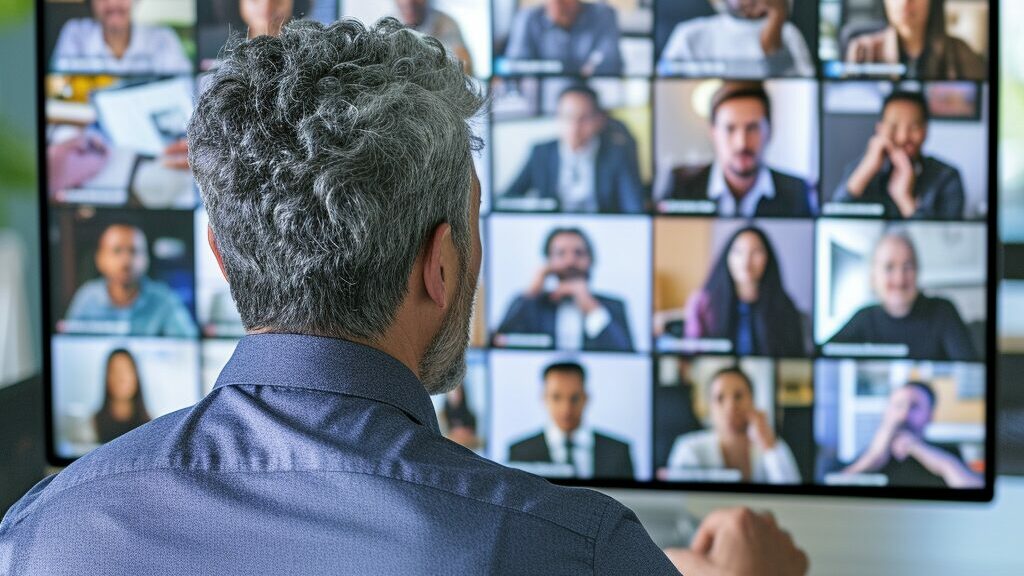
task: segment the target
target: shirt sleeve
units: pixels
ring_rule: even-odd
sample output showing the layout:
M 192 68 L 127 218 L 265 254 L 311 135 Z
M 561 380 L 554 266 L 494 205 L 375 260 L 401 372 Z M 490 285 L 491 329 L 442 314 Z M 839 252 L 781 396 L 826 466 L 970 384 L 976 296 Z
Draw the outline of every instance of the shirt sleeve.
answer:
M 597 308 L 586 315 L 584 322 L 584 327 L 587 337 L 593 339 L 597 338 L 610 324 L 612 319 L 610 314 L 604 306 L 598 306 Z
M 657 547 L 633 512 L 613 499 L 605 509 L 599 531 L 594 544 L 594 575 L 669 575 L 676 576 L 680 574 L 662 550 Z
M 965 197 L 962 180 L 958 171 L 954 169 L 950 169 L 950 173 L 939 186 L 935 213 L 933 217 L 950 220 L 957 220 L 965 217 L 964 209 Z
M 68 68 L 66 59 L 82 56 L 79 46 L 83 28 L 77 19 L 73 19 L 66 22 L 61 29 L 56 42 L 51 59 L 51 69 L 58 71 Z
M 15 503 L 7 512 L 0 522 L 0 574 L 15 574 L 20 572 L 16 567 L 18 549 L 27 549 L 27 542 L 23 541 L 25 531 L 24 527 L 19 534 L 18 525 L 25 519 L 29 509 L 42 494 L 44 490 L 57 475 L 51 475 L 39 482 Z
M 948 301 L 942 301 L 942 319 L 939 323 L 942 342 L 947 359 L 955 361 L 977 361 L 979 357 L 971 338 L 969 330 L 952 303 Z
M 619 44 L 620 40 L 620 33 L 616 19 L 615 11 L 608 7 L 606 13 L 602 20 L 600 28 L 599 43 L 596 50 L 603 57 L 597 68 L 597 73 L 604 74 L 620 74 L 622 70 L 622 61 Z
M 688 468 L 693 468 L 702 467 L 701 460 L 697 452 L 694 448 L 694 444 L 688 437 L 688 435 L 682 435 L 677 438 L 673 444 L 668 459 L 667 465 L 669 469 Z
M 689 32 L 690 28 L 685 21 L 676 25 L 671 34 L 661 55 L 661 61 L 692 60 L 693 56 L 689 48 Z
M 784 45 L 792 58 L 794 70 L 797 75 L 805 77 L 813 76 L 815 72 L 813 61 L 806 43 L 801 33 L 797 27 L 788 21 L 783 28 Z
M 511 59 L 531 59 L 537 57 L 531 47 L 530 42 L 528 37 L 529 33 L 529 23 L 532 10 L 521 10 L 516 14 L 514 18 L 505 52 L 505 57 Z
M 76 291 L 65 314 L 65 319 L 70 320 L 80 320 L 86 317 L 86 310 L 91 307 L 89 302 L 92 289 L 92 281 L 88 281 L 81 286 Z
M 170 28 L 159 28 L 152 31 L 158 35 L 158 48 L 159 59 L 154 62 L 154 67 L 156 72 L 168 73 L 187 73 L 191 71 L 191 63 L 187 59 L 180 41 L 176 34 Z
M 768 482 L 772 484 L 796 484 L 801 482 L 801 476 L 794 456 L 786 443 L 779 438 L 772 450 L 764 452 L 763 461 Z

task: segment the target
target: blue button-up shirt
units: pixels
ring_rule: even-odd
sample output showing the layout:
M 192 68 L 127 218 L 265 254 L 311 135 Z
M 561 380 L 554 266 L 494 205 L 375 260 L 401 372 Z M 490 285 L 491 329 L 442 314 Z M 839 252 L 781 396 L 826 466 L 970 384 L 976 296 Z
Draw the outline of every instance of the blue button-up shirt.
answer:
M 0 525 L 0 574 L 305 574 L 678 574 L 628 509 L 598 492 L 554 486 L 543 479 L 493 463 L 441 436 L 431 402 L 421 383 L 402 363 L 374 349 L 341 340 L 305 336 L 268 334 L 244 337 L 209 395 L 193 407 L 157 419 L 88 454 L 57 475 L 43 480 L 10 509 Z
M 567 29 L 560 27 L 549 19 L 543 6 L 526 9 L 516 14 L 509 36 L 505 57 L 514 60 L 560 60 L 564 66 L 563 73 L 575 73 L 588 64 L 594 67 L 593 73 L 603 75 L 616 75 L 621 73 L 623 65 L 619 45 L 620 34 L 614 9 L 608 6 L 583 2 L 577 16 L 571 27 Z
M 87 281 L 77 290 L 70 304 L 62 330 L 68 332 L 98 332 L 106 334 L 117 334 L 145 336 L 192 337 L 198 336 L 198 330 L 189 312 L 177 294 L 163 283 L 144 277 L 140 278 L 139 293 L 131 305 L 124 307 L 117 306 L 111 301 L 106 279 L 101 277 Z

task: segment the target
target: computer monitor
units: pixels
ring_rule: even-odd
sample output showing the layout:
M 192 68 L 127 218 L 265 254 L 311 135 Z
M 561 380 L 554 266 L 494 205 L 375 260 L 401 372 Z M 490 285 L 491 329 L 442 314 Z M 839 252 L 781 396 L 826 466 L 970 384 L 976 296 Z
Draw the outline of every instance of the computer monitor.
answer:
M 989 2 L 805 0 L 783 2 L 628 0 L 596 2 L 529 0 L 278 0 L 269 11 L 253 11 L 246 0 L 99 0 L 75 2 L 43 0 L 39 5 L 41 202 L 44 216 L 45 336 L 49 459 L 62 465 L 160 415 L 191 405 L 208 393 L 245 329 L 207 242 L 207 217 L 187 164 L 185 123 L 230 34 L 275 35 L 291 19 L 394 18 L 437 38 L 489 95 L 489 108 L 474 127 L 487 146 L 475 159 L 483 190 L 482 231 L 486 249 L 464 386 L 434 400 L 442 430 L 450 439 L 495 460 L 569 485 L 987 501 L 993 490 L 996 240 L 992 26 L 998 6 Z

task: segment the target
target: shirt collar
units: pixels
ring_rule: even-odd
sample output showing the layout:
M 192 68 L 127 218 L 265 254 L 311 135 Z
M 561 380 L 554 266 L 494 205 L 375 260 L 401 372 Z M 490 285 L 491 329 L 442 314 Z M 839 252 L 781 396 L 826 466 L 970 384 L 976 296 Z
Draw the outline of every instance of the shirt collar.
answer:
M 592 138 L 577 151 L 573 151 L 565 142 L 559 139 L 559 152 L 561 157 L 568 160 L 572 160 L 593 161 L 596 156 L 599 145 L 599 137 L 596 136 Z
M 589 449 L 594 445 L 594 435 L 593 430 L 585 426 L 581 426 L 572 432 L 572 442 L 574 447 Z M 562 430 L 553 424 L 549 424 L 544 431 L 545 439 L 549 446 L 555 446 L 564 447 L 566 435 Z
M 293 334 L 258 334 L 243 337 L 216 382 L 215 388 L 233 385 L 268 385 L 316 390 L 358 397 L 390 405 L 404 412 L 420 424 L 427 426 L 440 435 L 440 430 L 432 403 L 423 385 L 407 367 L 396 359 L 376 349 L 341 339 Z
M 745 197 L 759 197 L 774 198 L 775 194 L 775 190 L 774 183 L 769 170 L 766 165 L 762 164 L 756 181 Z M 712 165 L 708 189 L 708 195 L 709 199 L 716 200 L 727 194 L 731 194 L 726 183 L 724 175 L 719 165 L 716 161 Z

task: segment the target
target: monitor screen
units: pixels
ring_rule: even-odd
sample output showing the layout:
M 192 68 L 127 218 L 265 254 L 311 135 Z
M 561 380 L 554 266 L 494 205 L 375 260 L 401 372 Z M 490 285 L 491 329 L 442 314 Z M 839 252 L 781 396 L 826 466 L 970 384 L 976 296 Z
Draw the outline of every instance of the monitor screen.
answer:
M 486 146 L 474 159 L 482 190 L 481 230 L 485 249 L 464 386 L 433 399 L 444 435 L 486 457 L 569 485 L 971 500 L 991 499 L 993 483 L 993 389 L 996 223 L 991 31 L 997 6 L 988 2 L 857 0 L 491 0 L 280 0 L 258 3 L 241 0 L 46 0 L 39 3 L 42 185 L 50 460 L 61 465 L 153 419 L 193 404 L 209 393 L 245 328 L 207 240 L 207 217 L 188 165 L 185 127 L 230 35 L 277 35 L 288 20 L 378 19 L 389 15 L 437 39 L 489 96 L 487 110 L 473 124 Z

